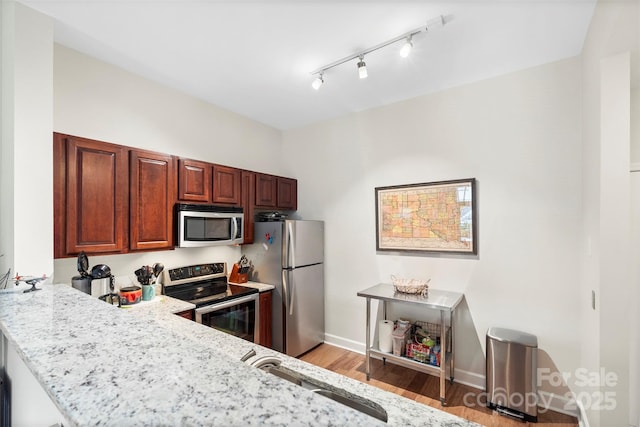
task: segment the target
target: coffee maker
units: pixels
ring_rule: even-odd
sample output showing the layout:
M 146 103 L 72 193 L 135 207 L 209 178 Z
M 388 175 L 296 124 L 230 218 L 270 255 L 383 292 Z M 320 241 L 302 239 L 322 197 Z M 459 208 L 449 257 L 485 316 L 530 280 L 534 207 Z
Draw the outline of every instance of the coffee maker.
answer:
M 78 261 L 77 266 L 80 276 L 74 276 L 72 279 L 72 287 L 90 295 L 112 304 L 120 304 L 119 295 L 115 292 L 115 278 L 111 273 L 110 266 L 103 264 L 97 264 L 92 268 L 90 274 L 88 271 L 88 258 L 84 252 L 81 252 L 78 257 Z

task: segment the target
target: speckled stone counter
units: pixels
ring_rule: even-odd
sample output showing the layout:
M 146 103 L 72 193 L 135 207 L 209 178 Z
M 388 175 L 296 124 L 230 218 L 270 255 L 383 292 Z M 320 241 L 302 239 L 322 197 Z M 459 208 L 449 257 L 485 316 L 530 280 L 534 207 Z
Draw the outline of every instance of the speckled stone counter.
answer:
M 272 286 L 274 285 L 262 283 L 250 281 L 247 281 L 249 282 L 239 284 L 239 285 L 253 288 L 258 289 L 259 292 L 265 292 L 271 290 L 272 290 L 276 287 Z
M 0 292 L 0 328 L 70 425 L 128 426 L 133 425 L 228 425 L 384 425 L 375 419 L 239 361 L 240 357 L 253 347 L 259 355 L 277 355 L 283 359 L 282 365 L 319 380 L 376 402 L 388 412 L 388 425 L 453 426 L 473 426 L 468 421 L 272 351 L 172 314 L 171 301 L 128 309 L 119 309 L 64 285 L 43 285 L 43 290 L 29 294 Z

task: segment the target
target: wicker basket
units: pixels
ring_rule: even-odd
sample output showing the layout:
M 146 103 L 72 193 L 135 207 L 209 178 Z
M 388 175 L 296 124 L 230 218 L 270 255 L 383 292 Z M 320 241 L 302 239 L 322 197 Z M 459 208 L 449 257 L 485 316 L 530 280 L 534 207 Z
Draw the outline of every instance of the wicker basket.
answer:
M 423 280 L 413 279 L 399 278 L 394 275 L 391 275 L 391 280 L 394 287 L 397 292 L 405 293 L 410 294 L 418 294 L 424 296 L 428 296 L 428 284 L 430 279 L 425 281 Z

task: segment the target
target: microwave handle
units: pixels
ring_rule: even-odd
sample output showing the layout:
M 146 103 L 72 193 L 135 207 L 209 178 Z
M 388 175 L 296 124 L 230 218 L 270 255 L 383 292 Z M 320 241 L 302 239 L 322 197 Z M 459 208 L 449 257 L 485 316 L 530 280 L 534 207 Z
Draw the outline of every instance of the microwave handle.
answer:
M 238 224 L 239 218 L 235 217 L 234 216 L 232 223 L 232 231 L 231 238 L 232 240 L 237 238 L 238 228 Z

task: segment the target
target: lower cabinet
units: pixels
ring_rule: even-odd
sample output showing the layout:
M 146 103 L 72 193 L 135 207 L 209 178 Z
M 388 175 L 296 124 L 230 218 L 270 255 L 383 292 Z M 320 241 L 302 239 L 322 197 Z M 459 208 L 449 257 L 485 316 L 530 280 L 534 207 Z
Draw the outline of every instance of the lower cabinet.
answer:
M 176 315 L 193 321 L 194 319 L 194 310 L 188 310 L 176 313 L 175 313 Z
M 271 290 L 260 293 L 260 340 L 259 344 L 265 347 L 272 347 L 272 291 Z

